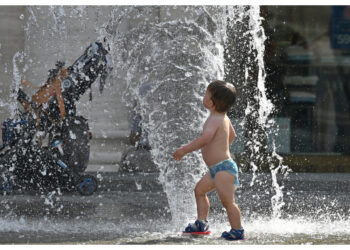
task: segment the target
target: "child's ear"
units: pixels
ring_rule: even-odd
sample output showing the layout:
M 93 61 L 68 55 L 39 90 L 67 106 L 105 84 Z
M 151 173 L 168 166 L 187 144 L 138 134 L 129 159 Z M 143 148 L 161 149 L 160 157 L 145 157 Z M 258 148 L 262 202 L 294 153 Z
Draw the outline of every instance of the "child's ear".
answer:
M 213 99 L 210 99 L 210 103 L 209 101 L 211 107 L 215 107 L 215 105 L 213 101 L 211 100 Z

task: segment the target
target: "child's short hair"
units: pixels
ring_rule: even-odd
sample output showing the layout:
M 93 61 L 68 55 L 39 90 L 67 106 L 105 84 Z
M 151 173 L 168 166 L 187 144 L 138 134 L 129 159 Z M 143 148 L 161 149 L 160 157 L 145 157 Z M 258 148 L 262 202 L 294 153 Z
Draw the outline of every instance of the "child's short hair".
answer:
M 213 101 L 215 109 L 218 112 L 228 112 L 235 102 L 236 100 L 237 93 L 235 87 L 230 83 L 224 82 L 226 81 L 217 80 L 212 82 L 208 85 L 208 90 L 210 91 L 211 95 L 211 100 Z

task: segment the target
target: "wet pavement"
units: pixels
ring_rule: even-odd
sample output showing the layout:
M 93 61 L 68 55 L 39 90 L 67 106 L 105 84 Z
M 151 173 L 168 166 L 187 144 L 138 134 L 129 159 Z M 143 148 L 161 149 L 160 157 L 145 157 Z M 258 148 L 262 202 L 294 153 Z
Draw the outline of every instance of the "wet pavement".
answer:
M 103 244 L 230 244 L 219 238 L 221 232 L 228 229 L 228 224 L 225 213 L 215 192 L 209 194 L 211 205 L 209 221 L 212 233 L 209 237 L 191 237 L 182 235 L 178 229 L 171 228 L 171 217 L 168 206 L 167 198 L 158 179 L 158 173 L 145 174 L 93 173 L 101 180 L 99 190 L 93 196 L 82 196 L 77 193 L 53 194 L 42 194 L 14 192 L 1 198 L 0 207 L 0 243 L 5 244 L 41 243 L 52 244 L 56 243 Z M 350 244 L 350 174 L 297 174 L 293 173 L 283 180 L 283 196 L 285 202 L 280 218 L 272 218 L 271 198 L 274 194 L 271 184 L 270 175 L 259 175 L 256 182 L 251 188 L 250 183 L 252 178 L 251 174 L 240 174 L 242 186 L 236 193 L 236 201 L 241 208 L 243 221 L 249 240 L 234 244 Z M 182 223 L 187 226 L 188 221 Z

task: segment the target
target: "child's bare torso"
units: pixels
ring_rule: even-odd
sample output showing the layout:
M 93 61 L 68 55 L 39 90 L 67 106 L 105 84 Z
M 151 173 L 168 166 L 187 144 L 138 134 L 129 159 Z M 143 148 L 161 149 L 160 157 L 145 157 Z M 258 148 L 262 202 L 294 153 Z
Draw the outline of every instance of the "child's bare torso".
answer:
M 229 146 L 229 142 L 230 130 L 231 123 L 229 119 L 226 115 L 211 115 L 207 120 L 204 125 L 203 130 L 205 129 L 209 121 L 217 123 L 217 129 L 215 134 L 212 140 L 201 149 L 202 155 L 204 161 L 209 167 L 213 165 L 222 161 L 230 158 Z

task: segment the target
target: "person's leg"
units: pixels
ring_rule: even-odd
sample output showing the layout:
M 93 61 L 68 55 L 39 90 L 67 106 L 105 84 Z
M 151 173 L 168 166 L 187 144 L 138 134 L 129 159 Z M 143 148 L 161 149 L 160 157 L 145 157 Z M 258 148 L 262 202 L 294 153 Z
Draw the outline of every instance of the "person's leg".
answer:
M 240 210 L 237 205 L 234 201 L 234 184 L 235 178 L 233 175 L 226 171 L 221 171 L 216 173 L 214 182 L 217 192 L 222 203 L 226 210 L 230 224 L 232 229 L 240 229 L 242 228 L 241 221 L 241 215 Z
M 207 173 L 207 174 L 202 177 L 202 178 L 197 184 L 194 190 L 197 206 L 197 215 L 199 220 L 206 220 L 208 216 L 210 205 L 209 201 L 206 194 L 216 188 L 215 187 L 214 182 L 211 177 L 210 172 Z

